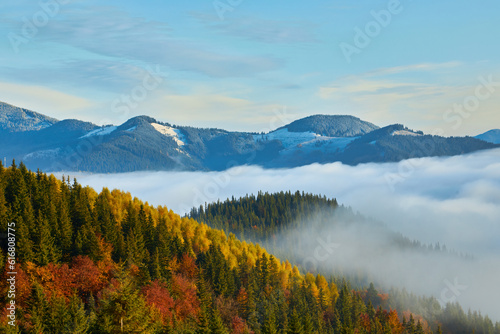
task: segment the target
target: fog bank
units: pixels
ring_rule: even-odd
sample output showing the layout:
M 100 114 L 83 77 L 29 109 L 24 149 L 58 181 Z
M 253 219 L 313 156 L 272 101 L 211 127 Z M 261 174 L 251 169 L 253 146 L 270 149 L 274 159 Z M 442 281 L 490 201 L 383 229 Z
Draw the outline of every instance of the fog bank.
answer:
M 70 173 L 71 177 L 76 176 L 81 184 L 89 185 L 100 191 L 101 187 L 116 188 L 130 192 L 135 196 L 152 204 L 166 206 L 181 214 L 188 212 L 194 206 L 227 198 L 256 194 L 260 191 L 274 192 L 299 190 L 338 199 L 339 203 L 351 207 L 356 211 L 386 223 L 389 228 L 406 236 L 427 243 L 439 243 L 457 251 L 470 253 L 477 258 L 474 262 L 465 262 L 413 254 L 392 253 L 382 258 L 363 257 L 359 250 L 370 253 L 369 242 L 356 240 L 348 231 L 320 231 L 321 235 L 343 235 L 343 240 L 333 240 L 341 245 L 336 256 L 329 257 L 326 265 L 341 265 L 355 270 L 358 265 L 364 267 L 376 279 L 382 282 L 403 286 L 416 293 L 433 293 L 438 299 L 441 293 L 460 302 L 466 308 L 470 307 L 488 314 L 496 320 L 500 320 L 500 311 L 494 301 L 500 300 L 500 289 L 497 282 L 500 275 L 500 148 L 456 157 L 412 159 L 397 163 L 371 164 L 349 166 L 338 163 L 322 165 L 317 164 L 290 169 L 268 170 L 253 166 L 238 167 L 222 172 L 144 172 L 98 175 Z M 457 285 L 464 289 L 454 294 L 448 293 Z M 361 242 L 365 248 L 353 247 Z

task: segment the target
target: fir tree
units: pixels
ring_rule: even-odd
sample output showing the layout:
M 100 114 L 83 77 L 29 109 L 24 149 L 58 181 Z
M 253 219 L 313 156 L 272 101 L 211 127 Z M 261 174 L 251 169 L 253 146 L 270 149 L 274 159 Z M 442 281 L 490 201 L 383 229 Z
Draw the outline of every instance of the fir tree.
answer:
M 120 277 L 120 285 L 117 290 L 110 288 L 100 302 L 101 303 L 97 313 L 97 318 L 96 325 L 98 331 L 109 332 L 152 333 L 151 315 L 150 310 L 136 288 L 131 278 L 122 270 Z
M 291 316 L 289 324 L 288 333 L 291 334 L 305 334 L 303 330 L 303 325 L 295 309 L 294 309 Z
M 70 300 L 68 308 L 70 319 L 65 328 L 66 333 L 81 334 L 85 334 L 89 332 L 90 317 L 86 315 L 83 302 L 79 298 L 77 295 L 73 295 Z
M 202 307 L 199 314 L 197 324 L 196 334 L 211 334 L 210 321 L 211 323 L 210 315 L 206 307 Z
M 29 303 L 28 304 L 27 314 L 29 314 L 30 321 L 26 325 L 31 329 L 30 332 L 37 333 L 44 333 L 46 330 L 46 326 L 47 322 L 49 305 L 45 294 L 41 285 L 36 282 L 33 285 Z
M 228 334 L 227 330 L 226 329 L 220 316 L 219 312 L 216 307 L 213 307 L 212 310 L 210 318 L 210 328 L 211 334 Z

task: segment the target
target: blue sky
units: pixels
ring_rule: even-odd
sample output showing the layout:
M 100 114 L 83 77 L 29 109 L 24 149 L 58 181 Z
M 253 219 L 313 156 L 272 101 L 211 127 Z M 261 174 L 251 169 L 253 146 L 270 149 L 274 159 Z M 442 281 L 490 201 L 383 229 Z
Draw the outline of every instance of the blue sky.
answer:
M 325 1 L 263 0 L 131 1 L 53 0 L 33 1 L 19 0 L 12 4 L 2 5 L 0 19 L 0 100 L 37 111 L 60 119 L 77 118 L 100 124 L 118 124 L 133 116 L 146 114 L 165 122 L 176 124 L 226 128 L 230 130 L 267 131 L 301 117 L 313 114 L 350 114 L 382 126 L 400 122 L 411 128 L 442 135 L 475 135 L 500 126 L 500 45 L 496 36 L 500 30 L 499 1 L 415 1 L 407 0 L 365 1 Z

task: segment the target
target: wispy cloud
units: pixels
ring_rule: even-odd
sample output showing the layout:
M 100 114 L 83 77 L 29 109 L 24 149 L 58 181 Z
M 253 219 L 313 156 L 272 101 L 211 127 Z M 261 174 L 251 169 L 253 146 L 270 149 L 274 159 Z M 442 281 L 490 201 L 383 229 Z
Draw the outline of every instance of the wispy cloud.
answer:
M 448 124 L 445 112 L 456 104 L 462 105 L 468 96 L 473 96 L 477 90 L 479 74 L 473 74 L 470 78 L 452 81 L 447 72 L 463 64 L 459 62 L 448 62 L 446 63 L 425 63 L 379 69 L 355 75 L 345 76 L 318 88 L 317 95 L 324 100 L 329 100 L 340 105 L 347 105 L 357 115 L 361 117 L 369 117 L 377 123 L 382 124 L 389 124 L 397 122 L 404 116 L 406 124 L 413 128 L 419 128 L 430 133 L 434 130 L 446 128 L 445 135 L 462 135 L 466 134 Z M 493 123 L 500 123 L 500 114 L 495 115 L 500 94 L 494 86 L 494 91 L 487 99 L 481 102 L 481 108 L 476 109 L 473 116 L 467 119 L 467 129 L 477 127 L 481 119 L 489 118 Z M 499 81 L 494 77 L 494 85 Z M 487 130 L 483 126 L 483 132 Z
M 462 65 L 462 63 L 458 61 L 450 61 L 452 62 L 440 63 L 425 63 L 408 65 L 377 69 L 372 71 L 370 71 L 364 74 L 366 76 L 377 76 L 390 75 L 402 73 L 416 72 L 431 71 L 435 71 L 443 69 L 453 68 Z
M 304 21 L 273 20 L 247 16 L 241 17 L 232 17 L 222 21 L 215 15 L 197 12 L 193 12 L 192 15 L 207 28 L 225 35 L 251 40 L 264 43 L 281 43 L 285 44 L 308 43 L 313 43 L 318 41 L 314 33 L 314 24 Z
M 194 43 L 187 39 L 176 38 L 171 28 L 165 23 L 134 16 L 116 7 L 100 6 L 68 6 L 65 10 L 51 20 L 50 24 L 40 30 L 36 38 L 37 43 L 56 43 L 69 46 L 90 52 L 102 57 L 111 57 L 117 62 L 142 62 L 169 66 L 177 70 L 197 72 L 212 77 L 240 77 L 276 69 L 282 66 L 282 60 L 275 58 L 258 55 L 250 55 L 236 52 L 228 53 L 222 53 L 208 43 Z M 19 25 L 19 22 L 12 22 L 13 26 Z
M 53 65 L 53 67 L 29 67 L 20 68 L 3 66 L 2 71 L 3 77 L 18 82 L 30 82 L 31 84 L 63 86 L 68 87 L 88 87 L 97 88 L 102 91 L 107 91 L 116 93 L 134 86 L 143 79 L 144 73 L 148 70 L 148 66 L 142 66 L 105 59 L 91 59 L 81 60 L 75 59 L 61 62 Z M 167 72 L 166 68 L 163 72 Z
M 21 107 L 30 109 L 47 115 L 56 118 L 61 119 L 74 118 L 73 113 L 80 110 L 83 110 L 94 107 L 94 103 L 82 97 L 71 95 L 66 93 L 41 86 L 16 84 L 5 82 L 0 82 L 0 101 L 6 102 Z

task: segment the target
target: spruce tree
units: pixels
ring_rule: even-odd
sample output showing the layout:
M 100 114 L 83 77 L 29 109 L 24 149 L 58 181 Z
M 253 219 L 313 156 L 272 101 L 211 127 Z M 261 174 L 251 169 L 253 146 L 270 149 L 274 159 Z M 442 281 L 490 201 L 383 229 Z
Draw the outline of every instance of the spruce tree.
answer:
M 202 307 L 200 310 L 198 317 L 197 325 L 196 334 L 211 334 L 210 321 L 211 323 L 210 315 L 206 307 Z
M 46 326 L 47 322 L 49 305 L 45 294 L 42 287 L 38 282 L 33 282 L 31 294 L 28 304 L 27 310 L 27 314 L 29 314 L 29 326 L 32 330 L 29 332 L 38 333 L 42 333 L 46 332 Z
M 69 322 L 66 324 L 66 333 L 80 334 L 84 334 L 89 333 L 90 317 L 86 315 L 84 304 L 77 295 L 73 295 L 70 300 L 68 307 L 69 314 L 70 318 Z
M 218 310 L 216 307 L 212 307 L 212 310 L 210 318 L 210 326 L 211 334 L 228 334 L 228 332 L 221 318 Z
M 293 309 L 291 317 L 289 322 L 288 333 L 289 334 L 305 334 L 303 330 L 303 325 L 301 320 L 295 309 Z
M 132 279 L 125 271 L 121 270 L 119 281 L 121 285 L 116 289 L 110 288 L 100 300 L 100 306 L 98 310 L 96 319 L 97 331 L 108 332 L 149 333 L 153 332 L 151 320 L 152 316 L 142 296 L 141 296 Z
M 35 247 L 35 252 L 38 264 L 42 266 L 52 262 L 57 263 L 61 256 L 58 250 L 56 249 L 54 239 L 51 234 L 49 225 L 47 219 L 40 214 L 39 215 L 37 220 L 38 222 L 38 236 L 37 241 Z
M 273 305 L 269 305 L 271 304 L 269 302 L 265 310 L 263 324 L 261 329 L 262 333 L 263 334 L 277 334 L 278 330 L 276 322 L 276 317 L 273 309 Z

